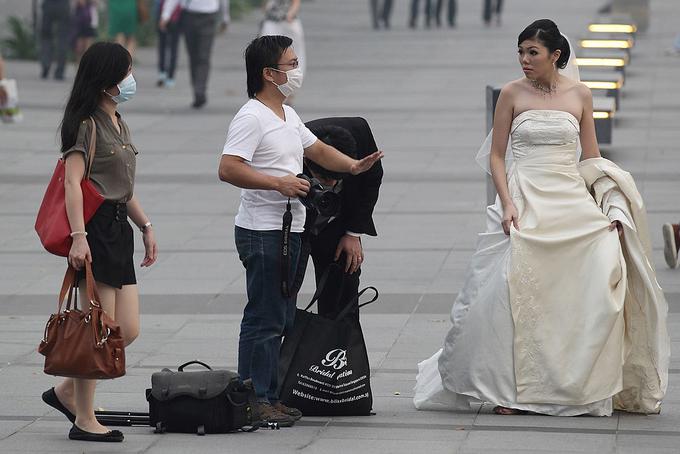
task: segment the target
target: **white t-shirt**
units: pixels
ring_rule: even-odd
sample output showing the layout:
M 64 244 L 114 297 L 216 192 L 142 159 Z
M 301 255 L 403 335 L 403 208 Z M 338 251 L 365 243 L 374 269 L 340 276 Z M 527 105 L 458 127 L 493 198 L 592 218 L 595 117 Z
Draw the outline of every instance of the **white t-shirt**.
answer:
M 302 173 L 304 149 L 315 143 L 317 138 L 303 123 L 293 108 L 284 105 L 285 122 L 266 106 L 257 100 L 251 98 L 236 114 L 229 127 L 223 154 L 238 156 L 246 160 L 253 169 L 264 174 L 280 177 L 291 174 L 296 175 Z M 288 198 L 273 190 L 264 190 L 242 189 L 239 208 L 235 221 L 236 225 L 246 229 L 259 231 L 282 230 L 282 220 Z M 291 232 L 300 232 L 304 231 L 305 208 L 297 198 L 291 198 L 291 208 L 293 216 Z

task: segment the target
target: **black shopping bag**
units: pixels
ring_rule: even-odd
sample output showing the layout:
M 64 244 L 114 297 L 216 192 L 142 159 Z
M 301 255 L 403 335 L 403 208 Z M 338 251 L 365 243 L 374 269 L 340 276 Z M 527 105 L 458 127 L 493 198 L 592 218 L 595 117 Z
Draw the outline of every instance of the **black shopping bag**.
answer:
M 373 299 L 359 306 L 359 308 L 378 300 L 378 291 L 373 287 L 367 287 L 360 292 L 355 300 L 349 301 L 345 309 L 333 320 L 308 311 L 321 294 L 326 279 L 322 279 L 313 299 L 304 310 L 298 308 L 292 332 L 287 334 L 281 348 L 279 378 L 281 400 L 285 405 L 299 409 L 305 416 L 353 416 L 370 415 L 372 407 L 372 394 L 370 384 L 370 367 L 364 339 L 360 323 L 347 315 L 360 296 L 369 289 L 375 292 Z

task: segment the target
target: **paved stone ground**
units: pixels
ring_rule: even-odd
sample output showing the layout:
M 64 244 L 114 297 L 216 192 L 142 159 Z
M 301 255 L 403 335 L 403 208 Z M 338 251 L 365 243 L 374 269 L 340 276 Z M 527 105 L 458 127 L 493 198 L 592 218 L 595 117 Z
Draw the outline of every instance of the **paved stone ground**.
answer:
M 449 326 L 448 314 L 484 220 L 485 180 L 472 159 L 484 135 L 484 87 L 520 76 L 515 57 L 515 36 L 531 19 L 553 17 L 565 33 L 578 38 L 598 6 L 587 1 L 560 2 L 512 1 L 507 4 L 502 27 L 482 28 L 479 2 L 461 2 L 458 29 L 414 30 L 406 28 L 407 2 L 396 2 L 391 32 L 370 30 L 367 1 L 359 0 L 314 0 L 302 4 L 309 56 L 308 75 L 295 107 L 305 120 L 332 115 L 361 115 L 367 118 L 384 152 L 385 179 L 376 215 L 380 237 L 367 240 L 363 282 L 381 289 L 381 301 L 366 309 L 362 319 L 373 370 L 376 416 L 360 418 L 305 418 L 293 429 L 224 436 L 155 435 L 147 428 L 126 429 L 126 443 L 113 447 L 68 442 L 66 420 L 41 403 L 39 394 L 57 381 L 42 373 L 42 358 L 35 351 L 64 271 L 64 261 L 42 251 L 31 226 L 56 155 L 57 129 L 69 84 L 39 80 L 37 64 L 9 62 L 8 75 L 19 79 L 25 122 L 0 128 L 0 452 L 269 452 L 377 452 L 382 453 L 563 452 L 680 453 L 680 359 L 674 353 L 668 394 L 661 416 L 617 414 L 610 418 L 500 417 L 484 407 L 474 412 L 416 412 L 410 404 L 417 363 L 438 349 Z M 99 384 L 96 405 L 111 409 L 145 410 L 144 392 L 152 372 L 196 357 L 220 367 L 235 368 L 238 324 L 243 303 L 244 274 L 234 251 L 232 225 L 239 191 L 217 181 L 216 167 L 230 118 L 246 99 L 242 53 L 247 41 L 255 35 L 258 17 L 252 16 L 232 26 L 228 34 L 217 40 L 208 106 L 198 113 L 191 110 L 185 54 L 181 56 L 177 87 L 173 91 L 155 88 L 154 51 L 146 48 L 137 55 L 138 96 L 123 109 L 139 150 L 137 193 L 154 222 L 161 250 L 158 265 L 138 272 L 142 302 L 142 334 L 129 351 L 128 376 Z M 678 219 L 677 195 L 680 191 L 678 142 L 680 59 L 663 56 L 678 28 L 680 5 L 674 0 L 652 0 L 652 25 L 636 46 L 612 143 L 602 151 L 633 173 L 648 206 L 658 278 L 668 295 L 674 352 L 680 348 L 680 272 L 668 270 L 663 262 L 660 224 Z M 305 299 L 312 289 L 308 281 L 303 290 Z

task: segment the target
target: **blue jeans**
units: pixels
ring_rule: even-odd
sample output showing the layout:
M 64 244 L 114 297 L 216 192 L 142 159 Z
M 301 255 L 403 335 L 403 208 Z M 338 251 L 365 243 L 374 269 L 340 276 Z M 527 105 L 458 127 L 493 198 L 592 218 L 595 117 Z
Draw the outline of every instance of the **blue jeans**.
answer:
M 282 231 L 254 231 L 235 226 L 235 241 L 239 257 L 246 270 L 247 293 L 248 301 L 244 310 L 239 339 L 238 372 L 242 380 L 252 379 L 258 401 L 275 403 L 278 399 L 278 376 L 279 354 L 282 338 L 293 325 L 296 307 L 296 297 L 283 297 L 281 290 L 281 269 L 280 260 Z M 291 262 L 288 281 L 292 284 L 297 268 L 301 244 L 301 237 L 299 233 L 291 233 L 290 238 Z

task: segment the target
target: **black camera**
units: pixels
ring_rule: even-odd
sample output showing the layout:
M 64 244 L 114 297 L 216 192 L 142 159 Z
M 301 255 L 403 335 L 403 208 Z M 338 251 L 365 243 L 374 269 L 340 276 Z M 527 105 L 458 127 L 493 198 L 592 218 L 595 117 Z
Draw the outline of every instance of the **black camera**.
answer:
M 305 197 L 298 197 L 304 206 L 310 209 L 316 209 L 322 216 L 333 216 L 339 213 L 341 205 L 341 199 L 339 194 L 330 189 L 325 189 L 323 185 L 316 178 L 310 177 L 304 174 L 298 174 L 297 177 L 305 180 L 310 183 L 309 191 Z

